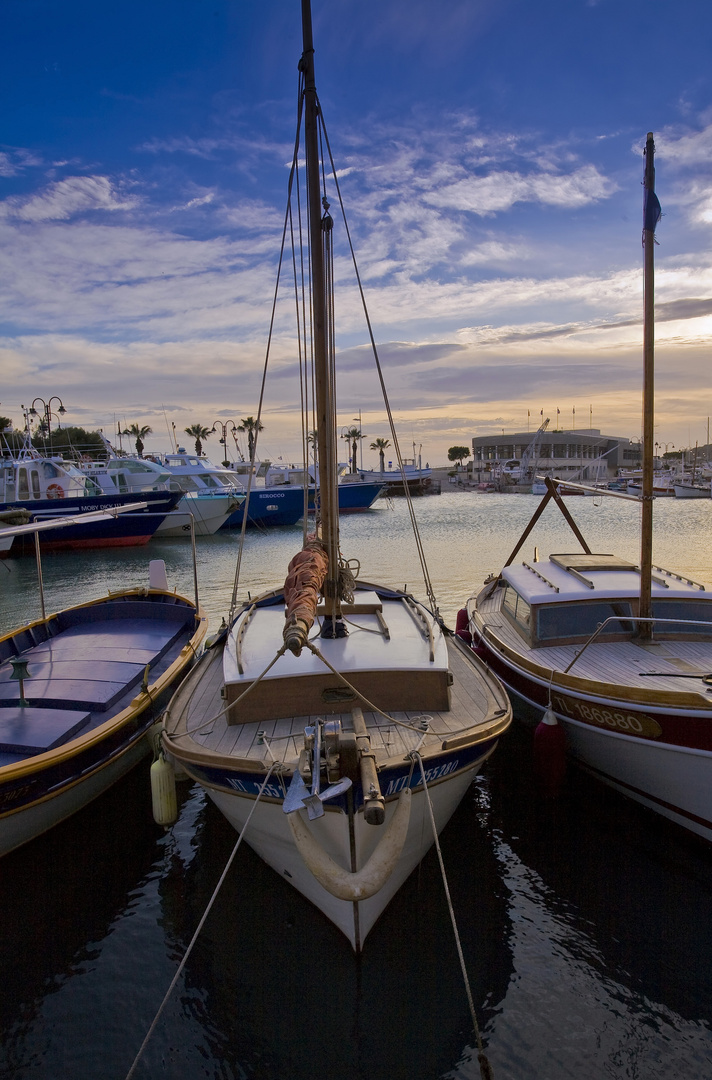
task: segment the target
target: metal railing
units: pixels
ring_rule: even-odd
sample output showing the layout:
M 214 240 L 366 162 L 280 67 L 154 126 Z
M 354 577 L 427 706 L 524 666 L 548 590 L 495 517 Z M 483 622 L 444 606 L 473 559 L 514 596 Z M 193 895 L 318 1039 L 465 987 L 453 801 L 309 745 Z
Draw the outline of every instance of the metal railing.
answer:
M 691 626 L 699 626 L 706 627 L 712 635 L 712 622 L 682 619 L 670 619 L 655 617 L 639 617 L 631 615 L 615 615 L 609 617 L 599 624 L 596 629 L 562 673 L 567 674 L 573 666 L 586 650 L 598 637 L 608 623 L 615 622 L 621 623 L 626 622 L 657 624 L 681 624 Z

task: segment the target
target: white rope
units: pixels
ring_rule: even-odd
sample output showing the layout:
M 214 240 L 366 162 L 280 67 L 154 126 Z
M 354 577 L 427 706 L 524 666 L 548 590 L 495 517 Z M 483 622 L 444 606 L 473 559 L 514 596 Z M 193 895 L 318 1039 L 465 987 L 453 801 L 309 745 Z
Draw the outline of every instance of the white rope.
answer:
M 206 908 L 166 993 L 125 1079 L 131 1080 L 156 1027 L 166 1005 L 177 983 L 220 890 L 244 837 L 255 809 L 275 767 L 279 763 L 275 762 L 270 766 L 241 832 Z
M 459 959 L 477 1045 L 480 1070 L 482 1080 L 494 1080 L 494 1072 L 484 1052 L 481 1036 L 475 1010 L 472 993 L 463 953 L 440 845 L 431 801 L 426 779 L 423 761 L 418 751 L 411 751 L 411 758 L 417 758 L 420 766 L 422 781 L 432 829 L 438 859 Z
M 399 720 L 382 710 L 368 699 L 350 683 L 348 679 L 326 659 L 317 647 L 309 640 L 305 644 L 313 653 L 317 658 L 321 660 L 330 671 L 338 678 L 367 706 L 369 710 L 382 716 L 391 723 L 415 732 L 420 733 L 422 729 Z

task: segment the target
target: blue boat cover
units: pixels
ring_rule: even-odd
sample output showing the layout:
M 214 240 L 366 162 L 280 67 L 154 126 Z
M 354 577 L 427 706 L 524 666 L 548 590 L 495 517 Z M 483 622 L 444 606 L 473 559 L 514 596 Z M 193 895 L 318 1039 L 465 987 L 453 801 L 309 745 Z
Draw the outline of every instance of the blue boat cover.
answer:
M 61 745 L 77 735 L 90 719 L 89 713 L 81 711 L 13 706 L 0 708 L 0 752 L 26 756 L 38 754 Z

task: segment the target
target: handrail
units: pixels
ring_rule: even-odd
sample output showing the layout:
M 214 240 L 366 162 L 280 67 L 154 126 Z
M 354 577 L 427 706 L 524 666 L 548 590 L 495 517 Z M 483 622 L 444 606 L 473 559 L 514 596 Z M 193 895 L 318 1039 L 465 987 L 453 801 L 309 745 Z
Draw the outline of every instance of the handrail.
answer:
M 712 623 L 698 620 L 670 619 L 651 617 L 642 617 L 630 615 L 615 615 L 607 618 L 600 624 L 562 673 L 566 675 L 588 647 L 599 635 L 609 622 L 624 622 L 672 624 L 681 624 L 693 626 L 702 626 L 709 627 L 712 631 Z

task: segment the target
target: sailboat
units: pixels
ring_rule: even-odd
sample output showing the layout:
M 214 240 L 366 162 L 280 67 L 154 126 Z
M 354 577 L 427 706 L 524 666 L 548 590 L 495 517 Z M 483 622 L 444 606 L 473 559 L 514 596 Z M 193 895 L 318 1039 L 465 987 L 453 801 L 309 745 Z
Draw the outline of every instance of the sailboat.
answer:
M 592 553 L 550 478 L 545 496 L 501 572 L 468 601 L 459 618 L 460 629 L 509 689 L 517 718 L 538 726 L 540 735 L 559 726 L 564 731 L 566 747 L 576 762 L 604 783 L 698 835 L 712 841 L 712 596 L 705 585 L 652 564 L 653 511 L 654 235 L 661 208 L 654 187 L 654 139 L 649 132 L 645 148 L 643 464 L 642 498 L 609 491 L 609 497 L 632 498 L 641 503 L 641 552 L 638 564 L 609 553 Z M 582 549 L 514 563 L 549 500 L 557 502 Z
M 311 298 L 303 307 L 312 314 L 315 395 L 309 430 L 317 430 L 319 493 L 314 529 L 290 563 L 284 585 L 235 607 L 225 628 L 177 692 L 164 716 L 163 743 L 166 755 L 203 786 L 216 805 L 262 859 L 325 914 L 360 952 L 370 929 L 444 827 L 511 721 L 511 707 L 500 683 L 462 641 L 444 627 L 428 582 L 428 606 L 404 589 L 358 581 L 356 561 L 342 556 L 339 533 L 334 339 L 331 298 L 333 225 L 323 184 L 319 148 L 328 146 L 316 92 L 310 2 L 302 0 L 303 53 L 300 63 L 300 102 L 303 106 L 310 244 Z M 294 170 L 301 152 L 297 137 Z

